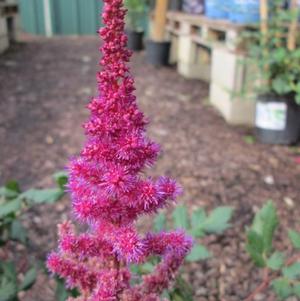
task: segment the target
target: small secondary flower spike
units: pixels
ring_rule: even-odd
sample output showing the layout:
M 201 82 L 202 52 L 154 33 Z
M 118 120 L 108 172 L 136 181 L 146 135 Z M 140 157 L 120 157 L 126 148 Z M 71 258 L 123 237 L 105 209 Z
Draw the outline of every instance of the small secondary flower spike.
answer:
M 66 222 L 59 226 L 59 250 L 49 255 L 47 265 L 49 270 L 66 279 L 69 288 L 79 288 L 81 295 L 76 301 L 160 301 L 159 296 L 173 278 L 184 258 L 191 248 L 192 242 L 183 231 L 179 231 L 148 234 L 144 237 L 138 234 L 135 225 L 136 219 L 141 215 L 154 213 L 174 201 L 180 190 L 175 181 L 166 177 L 155 180 L 143 177 L 141 171 L 147 166 L 151 166 L 155 161 L 159 152 L 159 146 L 147 138 L 145 134 L 146 120 L 143 113 L 139 111 L 134 94 L 134 81 L 130 74 L 128 63 L 132 52 L 126 49 L 127 38 L 124 32 L 124 20 L 126 13 L 122 0 L 105 0 L 103 22 L 106 26 L 100 30 L 99 34 L 104 40 L 101 59 L 102 71 L 98 73 L 99 95 L 93 99 L 88 106 L 91 116 L 84 126 L 87 138 L 86 144 L 79 157 L 71 161 L 70 168 L 69 189 L 72 197 L 73 211 L 78 221 L 89 225 L 85 234 L 77 234 L 72 223 Z M 135 285 L 131 285 L 130 263 L 144 263 L 148 257 L 154 255 L 162 258 L 152 274 L 144 276 L 140 283 Z

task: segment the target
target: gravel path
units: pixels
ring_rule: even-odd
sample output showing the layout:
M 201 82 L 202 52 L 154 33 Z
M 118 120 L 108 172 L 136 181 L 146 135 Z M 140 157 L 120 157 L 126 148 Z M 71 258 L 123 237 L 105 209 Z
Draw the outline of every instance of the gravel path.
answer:
M 188 81 L 179 76 L 173 68 L 157 69 L 145 64 L 144 53 L 134 56 L 132 65 L 136 80 L 140 105 L 152 121 L 149 130 L 150 135 L 163 145 L 164 152 L 151 174 L 155 175 L 166 174 L 176 177 L 186 190 L 181 202 L 186 202 L 191 210 L 197 206 L 205 206 L 208 210 L 220 205 L 230 205 L 235 207 L 233 226 L 223 237 L 208 237 L 203 241 L 216 256 L 208 262 L 188 265 L 190 272 L 188 277 L 194 288 L 196 301 L 241 301 L 259 281 L 261 276 L 249 261 L 244 249 L 244 229 L 250 222 L 255 211 L 268 199 L 273 199 L 280 211 L 282 226 L 278 234 L 278 242 L 284 251 L 287 247 L 287 241 L 283 231 L 290 226 L 300 230 L 299 212 L 300 190 L 300 165 L 295 164 L 295 159 L 300 153 L 299 148 L 260 145 L 256 143 L 250 144 L 245 141 L 245 136 L 251 134 L 251 129 L 228 126 L 208 103 L 208 86 L 200 81 Z M 19 180 L 23 187 L 51 185 L 51 173 L 63 168 L 69 157 L 79 152 L 83 139 L 81 124 L 87 117 L 87 112 L 84 108 L 89 99 L 95 92 L 95 78 L 98 56 L 98 39 L 93 37 L 82 38 L 27 39 L 26 43 L 19 45 L 0 58 L 0 184 L 11 178 Z M 28 213 L 31 218 L 24 221 L 32 228 L 30 232 L 33 238 L 32 249 L 43 259 L 45 253 L 55 245 L 55 223 L 64 218 L 69 203 L 67 199 L 54 206 L 43 206 Z M 24 300 L 45 301 L 54 301 L 52 283 L 42 276 L 35 288 Z M 268 292 L 268 298 L 263 294 L 256 300 L 277 300 Z

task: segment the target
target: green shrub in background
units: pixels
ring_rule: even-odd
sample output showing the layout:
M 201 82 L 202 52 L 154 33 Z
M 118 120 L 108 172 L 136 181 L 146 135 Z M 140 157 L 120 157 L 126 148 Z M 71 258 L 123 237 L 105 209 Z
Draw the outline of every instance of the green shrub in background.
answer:
M 211 252 L 203 245 L 198 241 L 205 236 L 213 234 L 218 235 L 223 234 L 226 229 L 230 226 L 229 222 L 232 216 L 233 208 L 229 207 L 219 207 L 207 214 L 203 208 L 198 208 L 189 215 L 186 206 L 177 206 L 172 213 L 172 219 L 168 224 L 167 217 L 164 213 L 160 213 L 155 219 L 153 225 L 153 230 L 156 232 L 172 229 L 184 229 L 194 238 L 195 242 L 193 249 L 186 259 L 186 263 L 210 259 L 212 256 Z M 163 296 L 167 298 L 171 301 L 193 301 L 193 291 L 189 283 L 179 274 L 176 279 L 173 287 L 170 291 L 165 291 Z M 148 262 L 142 265 L 132 265 L 132 271 L 137 274 L 142 275 L 152 272 L 157 263 L 157 258 L 151 258 Z
M 9 241 L 17 241 L 27 247 L 28 239 L 26 229 L 22 226 L 21 218 L 24 213 L 33 206 L 41 204 L 50 204 L 54 203 L 62 198 L 64 194 L 64 188 L 67 182 L 67 175 L 61 172 L 54 175 L 54 178 L 57 184 L 57 188 L 49 189 L 32 189 L 22 192 L 19 185 L 16 181 L 9 181 L 5 186 L 0 188 L 0 247 L 5 249 Z M 0 301 L 17 301 L 19 292 L 30 289 L 36 280 L 38 267 L 36 263 L 26 271 L 22 277 L 19 276 L 17 268 L 17 263 L 12 261 L 0 261 Z M 23 281 L 18 281 L 21 277 Z
M 255 216 L 253 224 L 247 232 L 247 243 L 246 248 L 253 261 L 257 267 L 263 269 L 263 276 L 262 283 L 254 293 L 258 294 L 271 287 L 276 293 L 280 300 L 284 300 L 292 296 L 300 298 L 300 233 L 290 230 L 287 232 L 290 239 L 294 255 L 286 254 L 275 249 L 273 245 L 274 241 L 274 236 L 279 225 L 279 219 L 274 205 L 270 200 Z M 253 300 L 254 296 L 253 293 L 247 300 Z

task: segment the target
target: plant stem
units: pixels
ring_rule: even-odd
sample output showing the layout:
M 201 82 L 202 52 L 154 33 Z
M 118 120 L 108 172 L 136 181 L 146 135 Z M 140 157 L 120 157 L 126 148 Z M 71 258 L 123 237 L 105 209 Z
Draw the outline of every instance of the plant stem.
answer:
M 263 280 L 261 284 L 243 301 L 253 301 L 256 295 L 262 292 L 269 286 L 270 280 L 269 273 L 269 269 L 267 268 L 266 267 L 263 271 Z

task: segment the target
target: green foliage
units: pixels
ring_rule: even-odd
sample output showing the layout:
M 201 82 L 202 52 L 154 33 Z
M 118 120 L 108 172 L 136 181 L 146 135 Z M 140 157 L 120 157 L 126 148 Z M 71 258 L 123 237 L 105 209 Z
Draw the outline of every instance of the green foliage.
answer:
M 35 205 L 46 203 L 53 203 L 59 200 L 64 194 L 64 188 L 67 182 L 67 176 L 63 173 L 57 173 L 54 177 L 58 187 L 53 189 L 31 189 L 22 193 L 19 184 L 15 181 L 9 181 L 5 186 L 0 188 L 0 244 L 4 245 L 11 240 L 17 241 L 25 245 L 27 242 L 27 233 L 21 222 L 20 218 L 26 210 Z M 18 293 L 21 291 L 25 291 L 31 288 L 35 281 L 37 276 L 37 271 L 36 267 L 32 267 L 21 277 L 22 281 L 19 281 L 19 276 L 14 262 L 0 262 L 0 301 L 18 301 Z
M 8 182 L 5 186 L 0 188 L 0 244 L 5 244 L 9 239 L 16 240 L 22 243 L 26 243 L 27 236 L 26 231 L 23 227 L 19 219 L 22 214 L 31 207 L 38 204 L 49 203 L 53 203 L 59 200 L 64 194 L 64 188 L 67 182 L 67 177 L 65 173 L 58 173 L 53 176 L 59 188 L 47 189 L 30 189 L 24 192 L 21 191 L 19 184 L 15 181 Z
M 35 267 L 29 269 L 25 274 L 22 282 L 20 283 L 18 280 L 18 276 L 14 262 L 0 262 L 0 301 L 18 301 L 18 293 L 21 291 L 25 291 L 31 288 L 35 281 L 37 276 Z
M 248 32 L 245 36 L 245 38 L 250 38 L 251 42 L 249 45 L 249 54 L 255 65 L 259 70 L 259 76 L 258 80 L 261 82 L 260 93 L 269 93 L 279 95 L 293 95 L 297 103 L 300 104 L 300 52 L 299 48 L 294 50 L 289 50 L 287 46 L 287 27 L 293 20 L 297 20 L 298 18 L 297 14 L 282 9 L 285 1 L 283 0 L 274 0 L 269 6 L 269 15 L 273 17 L 268 18 L 267 23 L 268 31 L 264 33 L 257 31 Z M 254 79 L 248 79 L 252 81 L 248 84 L 252 85 Z
M 212 255 L 205 246 L 197 242 L 197 239 L 203 238 L 205 235 L 216 234 L 221 234 L 230 226 L 229 222 L 233 213 L 233 208 L 229 207 L 219 207 L 207 214 L 203 208 L 198 208 L 189 215 L 188 210 L 186 206 L 181 205 L 175 208 L 171 215 L 172 219 L 168 222 L 165 214 L 161 213 L 154 218 L 153 227 L 154 231 L 157 232 L 169 229 L 185 229 L 189 234 L 193 236 L 195 243 L 190 254 L 186 257 L 186 262 L 195 262 L 209 259 Z M 193 292 L 191 287 L 183 277 L 179 275 L 172 290 L 164 292 L 163 297 L 167 298 L 171 301 L 193 301 Z M 152 272 L 156 264 L 158 263 L 157 258 L 152 257 L 145 264 L 139 265 L 132 265 L 131 268 L 132 272 L 139 275 L 143 275 Z
M 297 256 L 290 258 L 283 253 L 277 250 L 274 250 L 273 243 L 276 230 L 279 224 L 276 209 L 273 203 L 270 201 L 265 204 L 261 210 L 256 213 L 252 226 L 247 232 L 247 240 L 246 249 L 253 261 L 258 267 L 263 268 L 268 272 L 269 281 L 272 279 L 271 286 L 281 301 L 293 296 L 300 297 L 300 267 L 299 256 Z M 289 230 L 288 234 L 295 252 L 300 250 L 300 234 L 292 230 Z
M 68 299 L 69 297 L 73 297 L 75 298 L 79 296 L 79 294 L 77 290 L 75 289 L 70 290 L 66 289 L 66 284 L 64 280 L 59 278 L 55 278 L 56 282 L 56 287 L 55 296 L 57 301 L 64 301 Z
M 127 27 L 135 31 L 142 31 L 141 26 L 143 18 L 146 16 L 147 6 L 147 1 L 145 0 L 125 0 L 124 4 L 128 11 L 126 19 Z

